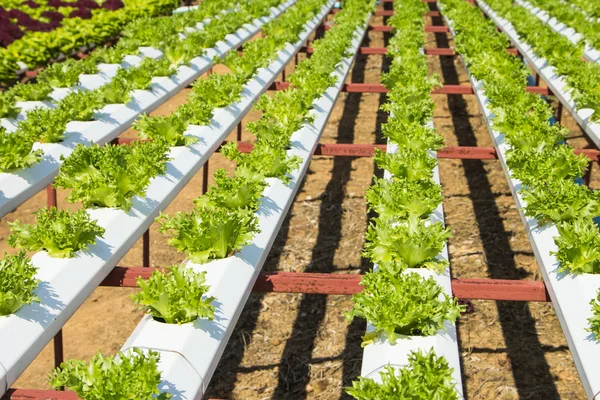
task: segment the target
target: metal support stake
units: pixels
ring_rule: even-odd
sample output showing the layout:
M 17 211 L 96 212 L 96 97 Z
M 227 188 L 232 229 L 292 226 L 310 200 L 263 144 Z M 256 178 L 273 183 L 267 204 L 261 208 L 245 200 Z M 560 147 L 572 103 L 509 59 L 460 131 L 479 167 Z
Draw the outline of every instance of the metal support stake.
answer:
M 591 162 L 588 163 L 588 168 L 585 173 L 583 177 L 583 184 L 588 187 L 590 186 L 590 185 L 592 174 L 593 163 Z
M 535 86 L 539 86 L 540 82 L 540 76 L 536 71 L 535 76 Z
M 149 229 L 144 232 L 143 237 L 143 255 L 142 266 L 145 267 L 150 267 L 150 247 L 149 249 L 150 243 L 150 231 Z
M 63 341 L 62 330 L 59 330 L 55 336 L 53 340 L 54 356 L 54 363 L 55 367 L 59 367 L 64 360 L 63 347 Z M 47 208 L 57 207 L 57 193 L 55 188 L 51 185 L 46 188 L 47 198 Z
M 557 123 L 561 123 L 563 110 L 563 106 L 562 102 L 559 101 L 557 109 L 557 113 L 556 118 Z
M 237 126 L 237 141 L 241 141 L 242 139 L 242 122 L 240 121 Z
M 284 68 L 282 70 L 282 81 L 285 82 L 286 80 L 286 70 L 284 65 Z
M 208 188 L 209 167 L 209 161 L 208 159 L 203 167 L 203 175 L 202 190 L 202 194 L 204 194 L 207 192 Z

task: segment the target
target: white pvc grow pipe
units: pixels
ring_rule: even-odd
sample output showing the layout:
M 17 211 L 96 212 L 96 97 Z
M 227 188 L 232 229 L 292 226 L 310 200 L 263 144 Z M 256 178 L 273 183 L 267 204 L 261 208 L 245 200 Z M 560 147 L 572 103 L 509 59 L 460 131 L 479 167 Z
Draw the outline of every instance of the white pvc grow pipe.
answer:
M 590 301 L 596 297 L 596 293 L 600 286 L 600 275 L 590 274 L 570 274 L 558 272 L 559 263 L 551 253 L 558 251 L 553 238 L 560 235 L 554 224 L 539 226 L 536 219 L 525 216 L 524 211 L 526 204 L 519 192 L 523 184 L 518 180 L 511 177 L 511 172 L 506 162 L 506 154 L 510 147 L 504 139 L 504 135 L 494 130 L 492 124 L 495 116 L 488 107 L 489 101 L 483 90 L 483 84 L 474 77 L 467 69 L 468 74 L 487 126 L 491 136 L 508 183 L 526 230 L 542 275 L 570 349 L 585 391 L 588 398 L 596 398 L 600 392 L 600 369 L 597 364 L 600 359 L 600 344 L 586 329 L 589 325 L 587 319 L 592 316 Z M 452 32 L 452 21 L 446 18 L 447 23 Z
M 575 101 L 572 98 L 571 93 L 572 89 L 568 89 L 566 81 L 560 77 L 554 67 L 550 65 L 546 59 L 537 56 L 530 45 L 522 41 L 516 30 L 510 22 L 500 16 L 494 11 L 482 0 L 476 0 L 482 10 L 507 35 L 513 44 L 525 58 L 527 62 L 544 80 L 553 94 L 557 96 L 560 101 L 571 114 L 581 127 L 583 127 L 589 138 L 594 142 L 596 146 L 600 146 L 600 123 L 596 122 L 590 122 L 590 118 L 594 111 L 588 108 L 577 109 Z
M 173 394 L 175 399 L 199 399 L 203 396 L 238 319 L 283 221 L 306 172 L 313 152 L 325 127 L 365 32 L 365 26 L 357 29 L 349 51 L 353 55 L 343 59 L 342 63 L 333 73 L 337 78 L 336 84 L 326 90 L 323 96 L 314 102 L 311 113 L 315 118 L 314 122 L 306 124 L 291 136 L 291 149 L 287 152 L 291 156 L 297 155 L 303 159 L 300 167 L 291 174 L 291 183 L 287 186 L 277 179 L 268 179 L 269 186 L 263 193 L 261 206 L 258 211 L 260 233 L 256 235 L 252 243 L 231 257 L 199 265 L 189 262 L 188 266 L 198 271 L 207 271 L 207 283 L 211 288 L 207 295 L 216 296 L 217 313 L 214 321 L 198 320 L 193 323 L 178 326 L 160 323 L 147 316 L 140 323 L 125 344 L 123 350 L 134 347 L 159 351 L 162 357 L 159 367 L 162 372 L 163 383 L 161 389 Z M 193 377 L 185 374 L 194 371 Z
M 265 92 L 286 65 L 299 50 L 303 43 L 326 15 L 333 3 L 331 0 L 314 19 L 307 23 L 307 29 L 295 45 L 288 44 L 277 54 L 277 58 L 266 68 L 259 69 L 255 78 L 245 85 L 240 101 L 227 107 L 216 110 L 209 126 L 189 126 L 186 135 L 198 138 L 198 143 L 185 147 L 175 147 L 170 150 L 171 161 L 167 163 L 167 174 L 152 179 L 144 198 L 137 196 L 133 198 L 133 206 L 128 213 L 115 209 L 88 209 L 89 214 L 106 230 L 104 237 L 86 251 L 79 251 L 74 259 L 57 259 L 49 257 L 46 252 L 39 252 L 32 257 L 32 262 L 38 269 L 37 278 L 42 281 L 36 292 L 42 301 L 22 308 L 13 315 L 0 317 L 0 385 L 0 396 L 4 393 L 93 291 L 150 226 L 160 211 L 164 210 L 220 145 L 230 132 L 241 120 L 261 94 Z
M 589 61 L 592 62 L 600 63 L 600 52 L 590 45 L 582 34 L 578 33 L 576 29 L 572 28 L 561 22 L 547 12 L 547 11 L 535 6 L 524 0 L 515 0 L 516 4 L 521 6 L 529 11 L 541 21 L 549 26 L 557 33 L 563 36 L 576 45 L 583 39 L 585 43 L 584 57 Z
M 0 217 L 12 211 L 22 203 L 51 183 L 58 172 L 62 156 L 67 157 L 74 149 L 76 145 L 82 143 L 88 145 L 92 143 L 105 144 L 114 139 L 128 128 L 140 114 L 150 112 L 186 87 L 213 66 L 213 58 L 217 56 L 222 58 L 230 51 L 236 49 L 260 31 L 263 25 L 275 18 L 297 1 L 289 0 L 276 8 L 272 8 L 270 14 L 245 25 L 232 34 L 228 34 L 211 49 L 206 49 L 203 55 L 195 58 L 186 66 L 180 66 L 173 77 L 158 77 L 152 79 L 152 90 L 134 90 L 130 103 L 108 105 L 96 113 L 97 120 L 84 122 L 75 121 L 68 124 L 64 142 L 52 144 L 34 144 L 34 149 L 42 149 L 44 154 L 41 160 L 30 168 L 17 170 L 13 172 L 0 173 Z M 145 57 L 159 57 L 163 54 L 154 48 L 139 48 Z M 116 65 L 102 64 L 103 75 L 110 74 L 122 66 Z M 126 62 L 131 64 L 142 61 L 140 56 L 129 56 Z
M 433 336 L 405 336 L 397 339 L 393 346 L 386 337 L 380 338 L 364 347 L 361 376 L 370 378 L 380 383 L 381 378 L 379 372 L 383 372 L 384 368 L 388 365 L 399 368 L 407 365 L 409 353 L 419 350 L 426 352 L 433 348 L 437 355 L 445 357 L 453 371 L 452 376 L 455 382 L 455 387 L 461 399 L 463 395 L 463 390 L 456 327 L 448 321 L 445 321 L 444 327 Z M 452 298 L 450 267 L 447 267 L 441 275 L 426 268 L 408 268 L 405 273 L 416 273 L 425 278 L 433 277 L 446 295 Z M 429 217 L 429 223 L 439 222 L 444 224 L 443 204 L 440 204 Z M 447 242 L 437 258 L 449 261 Z M 387 147 L 387 153 L 397 153 L 398 146 L 388 140 Z M 440 185 L 439 168 L 437 164 L 433 171 L 433 180 Z M 372 324 L 367 323 L 367 334 L 376 330 Z M 389 172 L 385 170 L 385 179 L 392 177 Z M 437 158 L 436 152 L 429 151 L 431 157 Z M 433 129 L 433 121 L 430 121 L 429 126 Z

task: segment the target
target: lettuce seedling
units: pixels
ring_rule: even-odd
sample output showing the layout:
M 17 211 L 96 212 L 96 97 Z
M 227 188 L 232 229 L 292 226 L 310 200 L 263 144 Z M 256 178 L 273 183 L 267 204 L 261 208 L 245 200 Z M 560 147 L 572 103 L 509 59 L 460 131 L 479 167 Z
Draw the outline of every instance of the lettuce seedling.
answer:
M 437 160 L 426 151 L 422 150 L 414 150 L 399 148 L 396 153 L 388 153 L 375 149 L 374 162 L 378 167 L 387 171 L 395 177 L 407 179 L 413 181 L 424 179 L 431 179 L 433 176 L 433 170 L 437 164 Z
M 34 292 L 41 280 L 35 278 L 37 268 L 34 267 L 24 251 L 20 251 L 17 255 L 11 255 L 4 253 L 4 259 L 0 261 L 0 316 L 13 314 L 23 306 L 35 302 L 40 302 L 39 298 Z
M 37 163 L 41 159 L 43 152 L 42 150 L 33 150 L 34 140 L 29 137 L 19 133 L 8 133 L 4 128 L 0 126 L 0 172 L 10 171 L 15 169 L 28 168 Z
M 370 378 L 362 377 L 352 382 L 352 387 L 346 388 L 346 392 L 358 400 L 454 400 L 458 399 L 458 394 L 456 390 L 456 383 L 452 376 L 454 369 L 449 367 L 447 360 L 442 356 L 437 356 L 432 347 L 429 352 L 424 353 L 420 350 L 409 352 L 408 364 L 397 370 L 388 364 L 380 373 L 381 384 Z
M 412 181 L 403 178 L 381 179 L 375 178 L 374 184 L 367 190 L 366 197 L 369 209 L 375 211 L 381 218 L 386 220 L 401 219 L 409 220 L 410 224 L 415 225 L 417 220 L 427 218 L 441 203 L 443 199 L 440 186 L 430 179 L 424 179 Z
M 211 303 L 216 298 L 212 297 L 204 297 L 210 287 L 206 283 L 206 272 L 196 272 L 192 269 L 184 266 L 173 266 L 164 271 L 154 271 L 148 280 L 138 277 L 137 286 L 142 290 L 132 296 L 133 302 L 141 306 L 155 319 L 170 324 L 181 324 L 191 322 L 199 318 L 213 320 L 215 308 Z
M 587 273 L 596 274 L 600 273 L 600 234 L 599 229 L 592 219 L 588 218 L 579 218 L 571 221 L 558 223 L 556 226 L 560 235 L 553 238 L 559 251 L 551 254 L 555 255 L 560 264 L 559 272 L 567 271 L 573 273 Z
M 97 68 L 94 63 L 86 60 L 80 60 L 68 59 L 62 62 L 51 64 L 38 75 L 38 82 L 44 82 L 55 88 L 68 88 L 78 84 L 80 75 L 84 73 L 97 73 Z
M 14 247 L 20 247 L 30 251 L 46 251 L 49 256 L 59 258 L 72 258 L 78 250 L 86 249 L 91 244 L 95 243 L 97 237 L 103 237 L 105 229 L 99 226 L 96 220 L 91 220 L 86 210 L 82 209 L 76 212 L 72 212 L 65 210 L 57 210 L 54 206 L 49 209 L 43 208 L 34 213 L 36 220 L 36 224 L 21 224 L 19 220 L 9 223 L 11 233 L 7 242 Z
M 398 263 L 384 263 L 379 271 L 366 273 L 360 283 L 363 288 L 361 292 L 353 295 L 352 300 L 354 305 L 352 310 L 345 315 L 349 323 L 356 317 L 364 318 L 374 326 L 374 330 L 366 333 L 363 337 L 362 347 L 384 336 L 389 340 L 391 344 L 395 344 L 397 338 L 403 335 L 410 336 L 426 336 L 435 335 L 444 325 L 445 321 L 454 322 L 465 308 L 458 304 L 457 300 L 448 296 L 433 277 L 423 278 L 418 273 L 402 271 L 406 267 Z
M 138 348 L 134 348 L 126 352 L 120 352 L 116 355 L 106 357 L 100 352 L 91 358 L 89 363 L 78 360 L 69 360 L 61 363 L 60 367 L 55 369 L 50 376 L 50 385 L 56 389 L 65 388 L 76 392 L 79 397 L 88 400 L 127 399 L 171 399 L 171 394 L 161 393 L 158 387 L 161 381 L 161 374 L 158 368 L 160 357 L 159 352 L 150 350 L 145 352 Z
M 262 176 L 249 177 L 241 173 L 229 178 L 225 169 L 218 169 L 213 176 L 214 183 L 206 194 L 196 199 L 195 204 L 201 208 L 208 204 L 219 207 L 223 207 L 231 210 L 246 209 L 256 211 L 260 204 L 260 198 L 263 191 L 267 185 Z
M 600 290 L 597 291 L 597 297 L 591 300 L 590 304 L 592 307 L 592 317 L 588 318 L 589 326 L 586 330 L 590 332 L 595 336 L 596 340 L 600 340 Z
M 298 155 L 290 157 L 285 149 L 278 147 L 272 147 L 269 143 L 263 142 L 257 143 L 250 153 L 242 153 L 238 151 L 236 142 L 230 142 L 221 147 L 221 153 L 227 158 L 236 162 L 238 166 L 254 171 L 267 177 L 279 178 L 287 185 L 291 180 L 290 173 L 299 167 L 302 160 Z
M 67 199 L 71 202 L 81 201 L 84 207 L 94 206 L 119 208 L 125 211 L 129 211 L 133 195 L 144 195 L 152 177 L 166 173 L 166 164 L 168 160 L 166 149 L 163 144 L 154 142 L 135 142 L 130 145 L 124 146 L 119 145 L 91 146 L 78 145 L 68 158 L 62 157 L 63 163 L 55 180 L 55 186 L 73 190 Z
M 167 147 L 180 146 L 186 146 L 197 142 L 199 140 L 195 137 L 187 136 L 184 134 L 188 125 L 187 120 L 181 117 L 179 113 L 176 112 L 167 116 L 155 116 L 151 117 L 145 114 L 138 118 L 133 127 L 138 130 L 141 137 L 147 139 L 164 143 Z
M 13 97 L 17 100 L 22 101 L 44 101 L 50 99 L 49 94 L 54 90 L 49 84 L 42 82 L 39 83 L 32 83 L 28 84 L 18 83 L 12 87 L 8 90 L 8 94 Z
M 180 252 L 185 252 L 193 262 L 202 264 L 214 259 L 222 259 L 230 256 L 251 242 L 254 235 L 259 232 L 258 225 L 258 218 L 252 210 L 242 209 L 233 211 L 226 208 L 207 205 L 203 207 L 197 207 L 190 213 L 177 212 L 172 218 L 162 214 L 157 219 L 160 224 L 159 232 L 173 235 L 168 244 L 173 246 Z
M 0 92 L 0 118 L 14 118 L 19 114 L 20 108 L 16 104 L 16 100 L 13 96 L 6 92 Z
M 579 218 L 593 218 L 600 215 L 600 191 L 594 191 L 583 185 L 580 185 L 570 180 L 553 180 L 545 182 L 541 182 L 526 188 L 521 191 L 524 201 L 527 203 L 525 215 L 536 218 L 540 224 L 546 224 L 552 222 L 570 221 Z
M 54 109 L 37 107 L 27 113 L 27 118 L 18 122 L 17 129 L 17 133 L 27 137 L 34 141 L 38 141 L 44 143 L 57 143 L 63 140 L 69 115 L 64 109 Z
M 367 232 L 363 255 L 375 263 L 386 262 L 402 262 L 410 268 L 428 268 L 438 272 L 443 272 L 448 265 L 448 261 L 437 258 L 443 248 L 446 241 L 451 235 L 450 230 L 438 222 L 431 224 L 421 220 L 414 223 L 387 221 L 378 217 L 374 222 L 370 224 Z

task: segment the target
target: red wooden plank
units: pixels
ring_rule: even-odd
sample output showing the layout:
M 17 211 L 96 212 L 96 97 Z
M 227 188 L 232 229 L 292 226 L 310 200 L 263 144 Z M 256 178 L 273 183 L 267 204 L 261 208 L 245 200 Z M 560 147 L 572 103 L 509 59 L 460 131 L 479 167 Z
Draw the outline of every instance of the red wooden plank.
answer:
M 362 275 L 308 273 L 274 272 L 272 273 L 260 273 L 252 291 L 265 292 L 300 293 L 346 295 L 354 294 L 360 292 L 363 288 L 359 285 Z M 539 281 L 529 281 L 486 279 L 452 279 L 452 287 L 453 293 L 456 297 L 466 299 L 525 301 L 532 301 L 543 302 L 550 301 L 543 282 Z
M 342 90 L 343 92 L 364 93 L 387 93 L 389 90 L 384 85 L 377 83 L 348 83 L 343 85 Z M 471 84 L 464 84 L 462 85 L 445 85 L 432 91 L 432 94 L 473 95 L 474 93 Z M 285 90 L 290 87 L 290 82 L 278 82 L 273 83 L 269 88 L 269 90 Z M 527 91 L 542 95 L 548 95 L 549 91 L 547 88 L 534 86 L 527 87 Z
M 354 294 L 363 290 L 359 284 L 363 275 L 351 274 L 310 273 L 277 272 L 260 273 L 252 291 L 261 292 L 300 293 L 323 294 Z M 486 279 L 452 279 L 452 291 L 457 298 L 474 299 L 527 301 L 550 301 L 542 281 L 529 281 Z M 139 276 L 146 280 L 156 268 L 133 267 L 115 267 L 101 285 L 130 287 L 135 286 L 135 282 Z
M 547 302 L 551 301 L 543 281 L 528 281 L 512 280 L 490 279 L 452 279 L 452 290 L 455 297 L 469 299 L 494 300 L 524 301 Z
M 456 55 L 455 50 L 451 48 L 425 48 L 424 50 L 426 55 L 447 56 L 452 56 Z
M 378 148 L 383 151 L 387 150 L 385 145 L 357 144 L 319 144 L 316 149 L 314 155 L 339 156 L 364 157 L 373 157 L 375 148 Z
M 497 154 L 495 148 L 491 147 L 482 147 L 460 146 L 455 147 L 446 147 L 438 150 L 437 155 L 438 158 L 451 159 L 476 159 L 480 160 L 493 159 L 498 159 Z
M 387 54 L 387 48 L 383 47 L 361 47 L 359 50 L 359 54 L 370 55 L 383 55 Z
M 21 389 L 9 389 L 7 393 L 2 397 L 2 400 L 71 400 L 77 400 L 78 398 L 75 392 L 67 391 L 39 390 Z
M 359 144 L 329 144 L 319 143 L 315 150 L 314 155 L 335 156 L 368 157 L 373 157 L 375 148 L 385 151 L 387 145 Z M 480 160 L 497 159 L 496 150 L 492 147 L 451 146 L 438 150 L 437 154 L 438 158 L 451 159 L 476 159 Z M 600 162 L 600 150 L 592 149 L 574 149 L 575 154 L 583 154 L 593 162 Z M 238 141 L 238 148 L 240 152 L 247 153 L 252 151 L 253 147 L 252 143 Z M 128 144 L 138 139 L 126 138 L 117 138 L 111 143 L 120 144 Z
M 425 26 L 425 32 L 442 33 L 449 32 L 449 28 L 446 26 L 436 26 L 429 25 Z
M 342 91 L 348 92 L 359 93 L 386 93 L 390 91 L 383 85 L 378 83 L 377 84 L 357 83 L 348 83 L 343 85 Z
M 576 154 L 583 154 L 588 158 L 589 158 L 591 162 L 600 162 L 600 150 L 594 149 L 575 149 L 574 152 Z
M 449 32 L 449 30 L 447 26 L 437 26 L 427 25 L 424 29 L 426 33 L 427 32 L 442 33 Z M 384 25 L 369 25 L 368 29 L 371 31 L 378 32 L 391 32 L 393 31 L 393 27 Z

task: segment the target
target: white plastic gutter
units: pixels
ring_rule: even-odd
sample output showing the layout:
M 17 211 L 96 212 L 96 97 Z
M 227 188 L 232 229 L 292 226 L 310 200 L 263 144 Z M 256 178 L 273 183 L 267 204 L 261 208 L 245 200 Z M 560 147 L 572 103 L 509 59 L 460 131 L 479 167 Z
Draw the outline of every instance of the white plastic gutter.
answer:
M 216 297 L 216 317 L 214 321 L 200 320 L 180 326 L 160 323 L 147 316 L 142 320 L 125 344 L 123 350 L 134 347 L 159 351 L 161 355 L 160 368 L 163 380 L 160 389 L 172 394 L 174 399 L 200 399 L 206 390 L 248 297 L 266 259 L 279 230 L 292 203 L 310 163 L 311 156 L 325 127 L 365 32 L 366 25 L 357 29 L 349 51 L 353 55 L 343 59 L 342 63 L 333 73 L 337 78 L 337 83 L 326 90 L 323 96 L 314 102 L 311 113 L 315 118 L 313 123 L 306 124 L 291 136 L 291 148 L 287 154 L 300 156 L 303 160 L 299 168 L 291 174 L 291 183 L 287 186 L 278 179 L 268 179 L 269 187 L 263 192 L 262 203 L 258 211 L 260 233 L 255 236 L 253 242 L 231 257 L 199 265 L 188 262 L 188 266 L 198 271 L 207 271 L 207 283 L 211 288 L 207 295 Z
M 575 102 L 572 98 L 571 93 L 572 89 L 568 89 L 566 81 L 559 76 L 555 68 L 549 64 L 546 59 L 537 56 L 530 45 L 522 41 L 516 30 L 510 22 L 500 16 L 494 11 L 482 0 L 476 0 L 483 12 L 499 27 L 503 30 L 513 44 L 523 56 L 527 62 L 544 80 L 553 94 L 557 96 L 559 100 L 570 113 L 577 122 L 585 131 L 588 136 L 596 145 L 600 147 L 600 123 L 596 122 L 590 122 L 590 118 L 594 111 L 588 108 L 577 109 Z
M 42 149 L 44 153 L 41 161 L 26 169 L 22 169 L 11 172 L 0 173 L 0 217 L 5 215 L 50 184 L 58 173 L 62 156 L 67 157 L 74 149 L 77 144 L 106 144 L 122 133 L 143 113 L 151 112 L 183 89 L 210 69 L 216 56 L 222 58 L 230 51 L 238 48 L 260 31 L 263 25 L 275 18 L 297 1 L 289 0 L 277 7 L 273 7 L 269 15 L 256 19 L 250 24 L 246 24 L 235 32 L 227 35 L 212 48 L 205 50 L 203 55 L 195 58 L 188 65 L 177 67 L 177 73 L 172 77 L 157 77 L 152 79 L 152 90 L 134 90 L 130 103 L 107 105 L 96 113 L 97 120 L 84 122 L 76 121 L 68 123 L 64 142 L 49 144 L 34 143 L 34 149 Z M 100 64 L 101 73 L 82 78 L 82 84 L 86 85 L 97 79 L 103 79 L 105 83 L 123 65 L 113 64 Z M 161 57 L 162 53 L 155 48 L 145 47 L 140 49 L 144 57 Z M 142 58 L 138 56 L 128 56 L 125 62 L 130 65 L 140 63 Z
M 537 220 L 526 216 L 524 211 L 526 204 L 519 192 L 522 186 L 520 181 L 511 177 L 511 172 L 506 163 L 506 154 L 510 147 L 506 142 L 503 135 L 492 128 L 493 120 L 495 116 L 488 108 L 488 99 L 483 91 L 483 84 L 472 76 L 467 69 L 468 74 L 487 126 L 493 140 L 497 153 L 534 252 L 537 262 L 569 346 L 574 361 L 588 398 L 596 398 L 600 392 L 600 369 L 597 364 L 600 359 L 600 345 L 590 332 L 585 331 L 589 325 L 587 319 L 593 316 L 589 302 L 595 297 L 600 284 L 600 275 L 592 274 L 570 274 L 558 272 L 559 263 L 551 253 L 559 251 L 552 238 L 560 236 L 554 224 L 539 226 Z M 452 31 L 452 22 L 445 16 L 448 25 Z
M 85 251 L 79 251 L 75 258 L 67 259 L 50 258 L 46 252 L 39 252 L 32 257 L 32 262 L 38 269 L 37 278 L 42 281 L 36 292 L 42 301 L 21 308 L 15 314 L 0 317 L 0 397 L 6 391 L 47 344 L 150 226 L 160 211 L 164 210 L 227 137 L 230 132 L 250 110 L 253 104 L 267 89 L 297 52 L 310 34 L 327 14 L 333 4 L 332 0 L 309 22 L 299 41 L 293 45 L 289 44 L 279 52 L 276 59 L 266 68 L 259 69 L 256 76 L 244 88 L 241 101 L 227 107 L 216 110 L 210 124 L 206 126 L 189 126 L 185 134 L 198 138 L 198 142 L 190 146 L 170 148 L 171 161 L 167 163 L 167 174 L 153 178 L 144 197 L 134 196 L 131 210 L 127 213 L 121 210 L 108 208 L 88 209 L 91 218 L 106 230 L 104 237 Z

